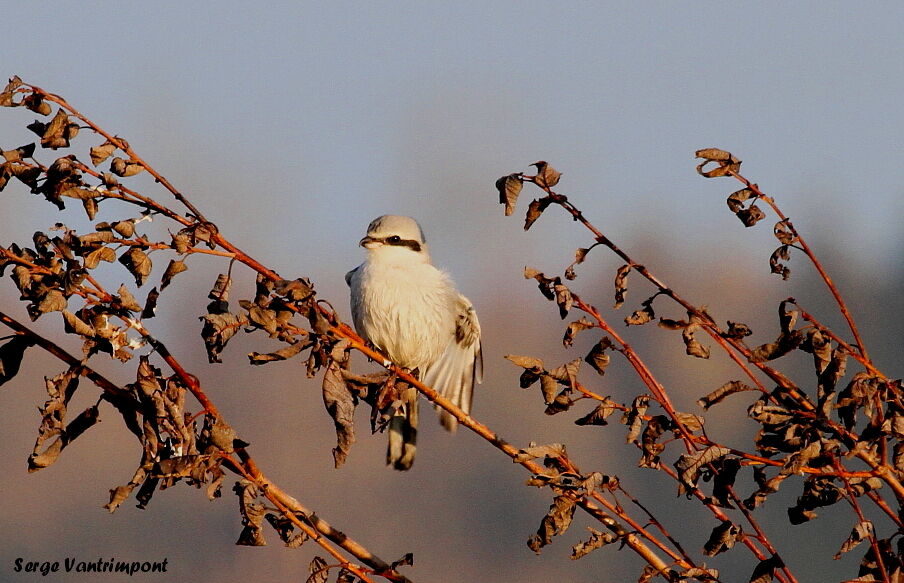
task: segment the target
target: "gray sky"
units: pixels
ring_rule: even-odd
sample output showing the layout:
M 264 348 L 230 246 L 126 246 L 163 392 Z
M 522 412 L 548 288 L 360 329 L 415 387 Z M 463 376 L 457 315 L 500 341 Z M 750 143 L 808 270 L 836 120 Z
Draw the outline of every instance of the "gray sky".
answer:
M 129 142 L 243 248 L 287 277 L 309 276 L 343 314 L 348 314 L 343 274 L 363 259 L 355 243 L 372 217 L 388 212 L 416 216 L 428 234 L 435 262 L 448 269 L 479 309 L 487 338 L 488 380 L 477 400 L 477 415 L 519 444 L 569 436 L 590 470 L 630 473 L 636 454 L 625 446 L 618 426 L 593 435 L 542 415 L 537 396 L 515 390 L 516 374 L 501 355 L 532 352 L 551 361 L 575 358 L 559 345 L 560 326 L 553 310 L 520 275 L 524 265 L 559 272 L 589 239 L 559 213 L 550 212 L 525 236 L 520 217 L 505 218 L 495 201 L 494 180 L 544 158 L 564 173 L 560 187 L 597 225 L 698 302 L 722 307 L 724 315 L 774 313 L 774 300 L 808 291 L 807 267 L 797 259 L 797 278 L 787 285 L 768 275 L 772 220 L 746 231 L 725 207 L 724 196 L 740 187 L 730 180 L 705 180 L 695 174 L 694 150 L 717 145 L 744 159 L 743 172 L 773 196 L 811 242 L 821 245 L 843 288 L 861 300 L 852 309 L 877 327 L 864 332 L 868 340 L 883 338 L 882 318 L 869 313 L 901 280 L 903 41 L 904 4 L 896 3 L 571 3 L 560 8 L 549 2 L 259 3 L 219 2 L 137 2 L 19 3 L 4 8 L 3 71 L 66 97 L 76 108 Z M 315 385 L 297 380 L 300 371 L 290 364 L 248 369 L 243 353 L 260 349 L 260 338 L 242 338 L 227 354 L 233 362 L 210 370 L 192 331 L 172 341 L 210 386 L 210 392 L 276 481 L 388 560 L 413 549 L 415 581 L 538 581 L 553 574 L 575 581 L 624 581 L 639 569 L 626 553 L 603 549 L 575 564 L 566 559 L 577 533 L 535 557 L 523 544 L 546 510 L 547 496 L 522 486 L 525 475 L 464 431 L 452 439 L 433 428 L 425 429 L 419 462 L 408 476 L 382 468 L 383 437 L 362 435 L 345 469 L 331 470 L 332 433 Z M 146 512 L 127 504 L 111 518 L 100 509 L 108 489 L 128 480 L 139 452 L 113 415 L 51 469 L 27 476 L 23 468 L 38 421 L 33 407 L 43 401 L 40 377 L 57 366 L 33 356 L 31 379 L 20 378 L 0 390 L 0 406 L 23 421 L 0 423 L 4 451 L 0 458 L 0 536 L 18 535 L 16 544 L 0 552 L 0 580 L 28 580 L 9 567 L 14 557 L 112 556 L 151 559 L 168 555 L 178 575 L 203 581 L 290 580 L 302 577 L 313 550 L 256 549 L 231 546 L 240 529 L 232 494 L 210 506 L 184 485 L 159 494 Z M 45 202 L 8 188 L 0 197 L 0 245 L 22 239 L 60 219 Z M 214 264 L 183 285 L 198 301 L 172 299 L 171 314 L 155 324 L 170 335 L 204 310 L 206 288 L 223 265 Z M 615 260 L 600 253 L 579 281 L 596 303 L 609 308 Z M 9 149 L 31 140 L 22 112 L 1 111 L 0 148 Z M 707 389 L 694 385 L 692 365 L 678 364 L 690 376 L 675 382 L 688 407 Z M 675 521 L 700 520 L 703 542 L 713 520 L 681 509 Z M 0 291 L 3 309 L 20 310 L 8 281 Z M 652 473 L 637 473 L 637 491 L 660 484 Z M 893 342 L 875 349 L 889 367 L 897 351 Z M 851 525 L 844 524 L 826 545 L 836 549 Z M 628 395 L 637 387 L 609 385 L 599 391 Z M 685 361 L 670 353 L 652 352 L 667 365 Z M 749 295 L 755 279 L 763 302 L 753 305 Z M 735 374 L 723 363 L 712 378 Z M 87 224 L 73 211 L 70 226 Z

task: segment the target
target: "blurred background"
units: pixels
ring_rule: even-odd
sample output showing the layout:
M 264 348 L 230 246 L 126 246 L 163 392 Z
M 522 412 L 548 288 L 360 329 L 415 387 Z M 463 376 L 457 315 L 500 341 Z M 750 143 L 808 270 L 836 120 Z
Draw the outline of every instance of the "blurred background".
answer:
M 522 214 L 535 191 L 525 188 L 516 216 L 505 218 L 493 182 L 542 158 L 564 173 L 559 187 L 601 230 L 690 301 L 707 306 L 716 319 L 747 322 L 759 344 L 777 336 L 777 303 L 790 295 L 844 333 L 830 298 L 801 255 L 792 256 L 790 282 L 769 273 L 773 219 L 746 230 L 723 202 L 740 185 L 731 179 L 706 180 L 695 174 L 694 150 L 715 145 L 744 159 L 742 171 L 773 197 L 819 254 L 847 299 L 876 363 L 891 376 L 900 374 L 902 163 L 904 70 L 901 3 L 796 2 L 743 4 L 480 2 L 333 3 L 161 2 L 141 4 L 87 1 L 49 6 L 23 2 L 6 6 L 2 71 L 61 95 L 107 130 L 128 139 L 137 152 L 183 191 L 234 243 L 287 278 L 305 276 L 348 319 L 348 293 L 342 276 L 364 259 L 356 244 L 371 219 L 386 212 L 418 217 L 429 239 L 434 262 L 448 270 L 481 315 L 487 371 L 473 414 L 516 445 L 563 440 L 583 470 L 617 475 L 697 557 L 716 521 L 657 472 L 636 470 L 637 450 L 624 444 L 624 426 L 578 428 L 573 423 L 590 405 L 547 418 L 537 388 L 522 392 L 505 354 L 537 355 L 552 366 L 584 355 L 598 337 L 586 332 L 570 351 L 560 345 L 565 324 L 521 272 L 526 265 L 557 275 L 592 238 L 554 207 L 524 234 Z M 192 256 L 148 323 L 207 390 L 272 480 L 387 561 L 413 551 L 416 564 L 403 568 L 416 581 L 630 581 L 643 567 L 633 555 L 609 547 L 570 562 L 570 546 L 586 536 L 584 515 L 538 557 L 524 544 L 548 509 L 550 493 L 523 486 L 528 474 L 466 430 L 451 437 L 433 422 L 423 422 L 415 468 L 402 474 L 384 467 L 385 436 L 369 436 L 366 409 L 359 409 L 359 439 L 343 469 L 332 469 L 333 426 L 322 406 L 318 380 L 305 380 L 301 360 L 249 368 L 245 354 L 274 348 L 262 335 L 240 335 L 226 348 L 223 365 L 208 365 L 198 333 L 210 286 L 227 261 Z M 315 545 L 286 550 L 272 534 L 266 548 L 234 547 L 241 525 L 230 477 L 218 502 L 182 485 L 157 494 L 146 511 L 128 501 L 112 516 L 103 509 L 109 489 L 129 481 L 141 452 L 110 406 L 101 406 L 103 422 L 78 440 L 47 470 L 25 473 L 45 396 L 42 377 L 64 370 L 58 362 L 32 349 L 18 377 L 0 388 L 0 581 L 84 581 L 84 575 L 37 577 L 13 571 L 14 560 L 168 560 L 169 573 L 121 580 L 304 581 Z M 758 513 L 800 581 L 818 582 L 853 577 L 864 548 L 835 563 L 831 558 L 856 521 L 841 506 L 825 509 L 816 522 L 791 528 L 784 512 L 800 493 L 800 481 L 790 480 Z M 715 349 L 709 362 L 687 358 L 679 335 L 650 326 L 625 332 L 684 411 L 700 412 L 695 399 L 741 374 Z M 63 213 L 13 182 L 0 196 L 0 244 L 29 243 L 32 233 L 60 221 L 82 232 L 91 228 L 78 204 Z M 597 248 L 579 269 L 573 288 L 615 323 L 638 307 L 651 289 L 631 276 L 627 303 L 618 313 L 611 310 L 616 258 Z M 707 431 L 712 438 L 746 448 L 757 426 L 744 419 L 749 396 L 739 394 L 708 414 Z M 614 356 L 608 375 L 584 377 L 595 391 L 627 403 L 644 387 Z M 24 127 L 35 115 L 23 109 L 0 111 L 0 148 L 11 149 L 36 139 Z M 744 549 L 706 561 L 731 581 L 748 577 L 756 561 Z M 1 310 L 27 319 L 11 281 L 0 284 Z M 53 314 L 38 321 L 39 328 L 77 352 Z M 253 294 L 253 274 L 237 268 L 233 299 Z M 806 383 L 810 365 L 802 355 L 787 359 L 790 372 Z M 92 404 L 98 393 L 86 384 L 71 405 L 74 412 Z M 134 367 L 101 367 L 117 382 L 133 382 Z M 132 279 L 117 265 L 103 273 L 110 288 Z M 163 202 L 172 199 L 143 176 L 134 183 Z M 82 156 L 95 141 L 84 132 L 74 144 Z M 125 211 L 109 205 L 96 220 L 116 220 Z M 657 314 L 680 319 L 682 312 L 657 301 Z M 744 496 L 754 490 L 748 469 L 739 481 Z

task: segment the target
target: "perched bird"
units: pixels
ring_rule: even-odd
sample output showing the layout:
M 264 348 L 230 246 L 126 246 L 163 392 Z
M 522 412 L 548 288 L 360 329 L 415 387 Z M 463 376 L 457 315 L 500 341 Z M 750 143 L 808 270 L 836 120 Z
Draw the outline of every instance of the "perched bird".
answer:
M 359 244 L 367 250 L 366 261 L 347 274 L 345 279 L 351 290 L 351 307 L 355 328 L 360 335 L 386 354 L 397 365 L 419 373 L 419 378 L 467 413 L 471 410 L 473 386 L 482 380 L 482 359 L 479 322 L 471 302 L 457 291 L 448 275 L 432 265 L 423 231 L 415 220 L 406 216 L 384 215 L 372 221 Z M 414 388 L 407 388 L 401 398 L 402 403 L 388 423 L 389 441 L 386 462 L 400 471 L 411 468 L 415 454 L 418 419 L 418 394 Z M 440 409 L 441 424 L 451 431 L 457 427 L 457 419 Z

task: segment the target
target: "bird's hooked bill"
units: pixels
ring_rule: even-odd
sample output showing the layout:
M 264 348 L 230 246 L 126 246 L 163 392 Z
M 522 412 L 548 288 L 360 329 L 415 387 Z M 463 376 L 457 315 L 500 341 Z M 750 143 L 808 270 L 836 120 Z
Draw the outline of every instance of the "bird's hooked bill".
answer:
M 374 248 L 382 244 L 384 242 L 380 239 L 375 238 L 368 236 L 364 236 L 359 242 L 359 246 L 364 247 L 369 249 Z

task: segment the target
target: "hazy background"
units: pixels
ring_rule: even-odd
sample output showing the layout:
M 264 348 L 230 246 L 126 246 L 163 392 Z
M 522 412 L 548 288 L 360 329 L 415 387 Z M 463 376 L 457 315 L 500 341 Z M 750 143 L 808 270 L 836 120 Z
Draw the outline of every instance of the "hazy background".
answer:
M 807 265 L 795 254 L 790 283 L 768 273 L 768 256 L 776 245 L 769 220 L 748 231 L 726 210 L 724 198 L 739 187 L 733 180 L 705 180 L 695 174 L 694 150 L 717 145 L 744 159 L 743 172 L 774 197 L 816 249 L 846 295 L 876 362 L 889 374 L 900 374 L 902 163 L 904 65 L 901 3 L 774 2 L 727 7 L 722 3 L 434 3 L 258 3 L 220 2 L 93 2 L 5 5 L 2 71 L 60 94 L 108 130 L 121 136 L 176 185 L 235 243 L 288 279 L 306 275 L 347 318 L 345 272 L 363 260 L 357 242 L 371 218 L 387 212 L 416 216 L 428 234 L 435 263 L 448 269 L 479 310 L 488 372 L 476 400 L 475 415 L 512 442 L 564 440 L 583 469 L 619 475 L 696 554 L 717 522 L 709 514 L 674 496 L 675 486 L 658 473 L 635 470 L 637 451 L 623 444 L 623 426 L 579 428 L 572 424 L 589 406 L 549 419 L 536 392 L 517 389 L 518 371 L 501 357 L 510 353 L 539 355 L 552 365 L 583 355 L 596 338 L 587 333 L 570 352 L 560 346 L 564 323 L 522 275 L 524 265 L 559 274 L 590 236 L 553 208 L 525 235 L 520 215 L 504 218 L 492 182 L 544 158 L 564 173 L 560 187 L 598 227 L 685 296 L 719 318 L 750 323 L 758 343 L 775 337 L 777 301 L 792 295 L 837 325 L 831 304 Z M 388 561 L 413 551 L 415 581 L 630 581 L 641 569 L 633 555 L 608 548 L 571 563 L 569 547 L 584 536 L 585 516 L 537 558 L 524 544 L 548 508 L 550 493 L 523 486 L 526 473 L 466 430 L 451 438 L 432 422 L 424 422 L 416 465 L 405 475 L 383 467 L 384 436 L 368 436 L 365 409 L 360 410 L 359 438 L 345 467 L 332 469 L 333 428 L 321 404 L 318 381 L 306 381 L 297 361 L 250 368 L 244 354 L 272 346 L 263 337 L 240 335 L 224 352 L 225 365 L 208 366 L 198 334 L 208 288 L 227 262 L 192 257 L 149 324 L 194 374 L 251 448 L 265 473 L 308 506 Z M 85 580 L 85 576 L 42 578 L 13 572 L 13 560 L 169 559 L 170 576 L 136 576 L 131 580 L 304 581 L 315 546 L 286 550 L 273 535 L 267 548 L 233 547 L 241 527 L 230 478 L 216 503 L 184 485 L 159 493 L 144 512 L 130 500 L 112 516 L 102 510 L 110 488 L 127 483 L 140 456 L 138 446 L 109 406 L 102 406 L 103 423 L 78 440 L 52 468 L 30 475 L 25 470 L 45 398 L 42 375 L 62 371 L 61 365 L 33 349 L 20 376 L 0 389 L 0 581 Z M 855 575 L 862 549 L 840 564 L 830 561 L 854 522 L 840 506 L 820 512 L 827 520 L 792 528 L 783 519 L 801 487 L 788 482 L 760 513 L 801 581 L 818 582 Z M 678 334 L 645 327 L 628 334 L 684 410 L 697 411 L 696 398 L 738 374 L 721 354 L 706 362 L 685 358 Z M 0 194 L 0 244 L 29 241 L 32 233 L 61 220 L 83 232 L 90 227 L 77 204 L 60 216 L 52 206 L 15 185 Z M 574 288 L 616 322 L 626 314 L 609 312 L 616 259 L 597 249 L 580 269 Z M 710 436 L 743 445 L 756 426 L 730 416 L 742 414 L 750 400 L 739 395 L 707 419 Z M 606 378 L 585 377 L 595 390 L 627 402 L 643 387 L 615 358 Z M 34 115 L 22 109 L 0 111 L 0 148 L 10 149 L 35 139 L 24 127 Z M 748 577 L 755 561 L 742 550 L 706 561 L 732 581 Z M 0 288 L 1 308 L 25 319 L 11 282 Z M 634 276 L 624 312 L 636 309 L 648 289 Z M 252 293 L 253 275 L 238 269 L 235 298 Z M 94 388 L 84 385 L 73 410 L 93 403 Z M 108 272 L 111 287 L 130 279 L 124 270 Z M 59 337 L 58 315 L 38 322 Z M 116 381 L 131 382 L 133 371 L 111 371 Z M 80 153 L 94 143 L 83 133 Z

